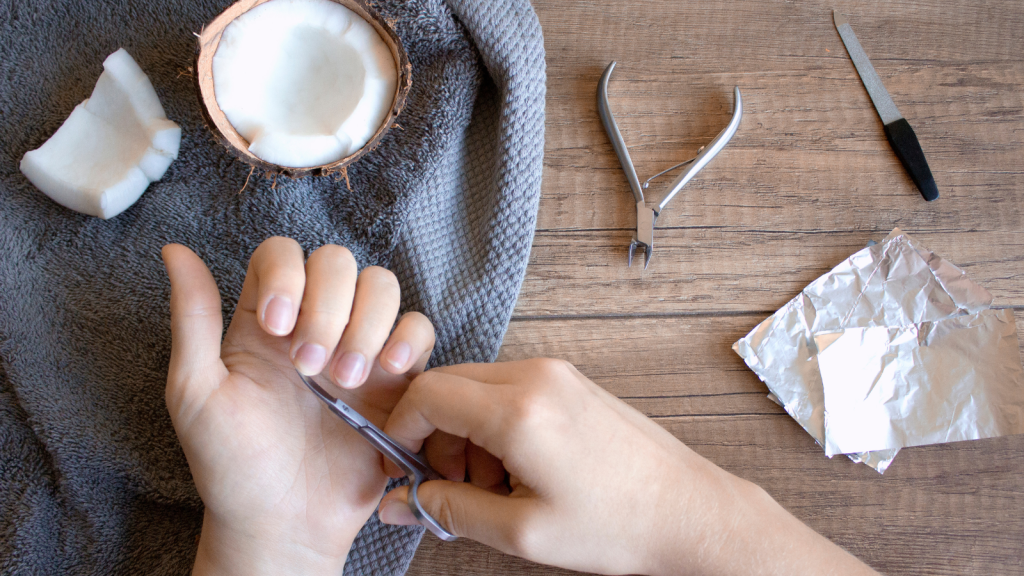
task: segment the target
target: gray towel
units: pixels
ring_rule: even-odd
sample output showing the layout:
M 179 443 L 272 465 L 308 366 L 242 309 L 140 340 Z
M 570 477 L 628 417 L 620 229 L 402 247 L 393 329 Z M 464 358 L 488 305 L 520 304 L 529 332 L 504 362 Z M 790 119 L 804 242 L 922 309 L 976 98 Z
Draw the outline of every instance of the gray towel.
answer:
M 542 166 L 545 81 L 543 44 L 538 22 L 527 1 L 426 0 L 374 2 L 403 38 L 413 64 L 413 87 L 406 108 L 380 147 L 349 169 L 350 185 L 325 177 L 276 181 L 257 176 L 239 193 L 250 170 L 213 141 L 202 122 L 189 73 L 195 42 L 193 34 L 229 4 L 229 0 L 108 1 L 76 0 L 3 0 L 0 4 L 0 452 L 0 574 L 185 574 L 193 561 L 203 511 L 162 397 L 169 354 L 168 284 L 158 252 L 166 242 L 183 242 L 209 263 L 222 291 L 225 315 L 232 313 L 251 252 L 269 235 L 294 236 L 308 251 L 328 242 L 349 246 L 362 266 L 378 264 L 391 267 L 403 282 L 404 308 L 423 311 L 436 323 L 438 337 L 434 364 L 494 360 L 505 331 L 527 263 L 535 221 Z M 137 204 L 109 222 L 81 215 L 54 204 L 17 171 L 21 156 L 46 140 L 93 87 L 105 56 L 123 45 L 150 77 L 170 118 L 183 127 L 181 154 L 162 180 L 152 185 Z M 350 555 L 345 574 L 400 574 L 407 568 L 422 531 L 381 526 L 375 518 L 363 528 Z

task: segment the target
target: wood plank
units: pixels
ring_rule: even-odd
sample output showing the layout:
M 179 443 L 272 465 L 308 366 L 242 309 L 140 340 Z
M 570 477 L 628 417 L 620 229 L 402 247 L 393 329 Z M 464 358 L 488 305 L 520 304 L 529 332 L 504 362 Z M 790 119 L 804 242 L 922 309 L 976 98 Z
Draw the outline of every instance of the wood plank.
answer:
M 751 330 L 763 317 L 748 315 L 713 317 L 570 319 L 546 321 L 512 321 L 498 360 L 513 360 L 554 355 L 572 363 L 583 373 L 610 392 L 628 402 L 649 398 L 681 398 L 718 397 L 726 394 L 755 396 L 755 404 L 745 404 L 731 412 L 709 406 L 694 406 L 692 410 L 663 412 L 677 415 L 738 414 L 756 411 L 755 405 L 773 414 L 780 414 L 766 398 L 767 389 L 731 349 L 732 344 Z
M 881 218 L 915 229 L 988 229 L 1003 224 L 1020 226 L 1024 214 L 1018 196 L 1024 150 L 1023 61 L 997 62 L 978 70 L 963 64 L 923 64 L 906 79 L 906 91 L 917 90 L 926 101 L 910 106 L 894 89 L 902 84 L 890 79 L 895 99 L 916 129 L 942 195 L 939 202 L 924 203 L 887 143 L 879 120 L 848 59 L 829 58 L 827 73 L 816 73 L 811 59 L 806 69 L 775 71 L 766 63 L 766 71 L 755 74 L 736 73 L 694 77 L 620 62 L 612 79 L 612 105 L 641 180 L 692 156 L 728 123 L 732 106 L 731 86 L 739 85 L 744 95 L 744 117 L 734 139 L 668 206 L 658 221 L 659 227 L 740 225 L 794 229 L 845 229 Z M 573 93 L 550 103 L 543 191 L 538 230 L 634 228 L 633 197 L 597 115 L 594 91 L 605 63 L 572 66 L 574 77 L 558 79 L 572 86 Z M 654 180 L 645 196 L 660 200 L 672 178 Z
M 845 231 L 760 229 L 737 226 L 681 228 L 657 231 L 654 255 L 649 270 L 643 271 L 642 262 L 626 267 L 630 231 L 614 230 L 538 232 L 535 237 L 529 266 L 514 314 L 518 317 L 601 315 L 713 314 L 755 311 L 767 317 L 809 284 L 873 240 L 879 241 L 891 231 L 889 223 L 877 223 L 874 229 L 869 221 L 862 230 Z M 973 231 L 909 232 L 920 243 L 965 270 L 973 280 L 992 292 L 996 306 L 1024 308 L 1024 226 L 1014 229 Z
M 799 426 L 765 396 L 766 389 L 729 347 L 760 319 L 752 315 L 714 317 L 606 319 L 569 319 L 513 322 L 502 350 L 502 360 L 528 358 L 556 351 L 601 385 L 654 418 L 688 446 L 725 469 L 762 486 L 797 517 L 887 574 L 1020 574 L 1024 547 L 1024 486 L 1024 436 L 904 449 L 884 476 L 842 457 L 830 459 Z M 409 574 L 566 574 L 559 570 L 531 564 L 466 541 L 443 544 L 428 535 Z M 1024 319 L 1017 318 L 1018 331 L 1024 330 Z
M 671 314 L 716 311 L 772 311 L 855 250 L 899 226 L 967 271 L 1005 306 L 1024 307 L 1024 195 L 1020 194 L 1024 165 L 1024 53 L 1006 47 L 1020 44 L 1024 18 L 1010 3 L 968 7 L 949 1 L 929 4 L 873 3 L 858 6 L 853 22 L 895 100 L 914 123 L 943 193 L 939 202 L 924 203 L 887 144 L 878 119 L 831 22 L 831 7 L 823 3 L 754 5 L 732 0 L 715 4 L 653 3 L 637 11 L 615 2 L 588 3 L 569 12 L 557 2 L 537 3 L 549 53 L 549 94 L 545 181 L 535 244 L 516 314 L 520 316 L 596 314 Z M 739 84 L 745 93 L 745 118 L 733 142 L 659 217 L 652 270 L 626 269 L 623 263 L 635 220 L 631 194 L 596 114 L 595 89 L 602 68 L 613 58 L 620 62 L 612 81 L 613 105 L 639 172 L 647 175 L 690 156 L 728 121 L 732 85 Z
M 1010 2 L 980 8 L 947 1 L 925 5 L 896 2 L 858 5 L 852 22 L 896 103 L 915 126 L 943 194 L 942 202 L 925 205 L 889 148 L 878 119 L 833 26 L 830 3 L 763 4 L 735 0 L 711 4 L 653 3 L 638 11 L 616 2 L 593 2 L 560 11 L 558 2 L 536 4 L 546 35 L 549 80 L 545 185 L 538 229 L 630 228 L 634 225 L 630 192 L 596 114 L 595 90 L 600 73 L 611 59 L 619 62 L 612 83 L 612 106 L 640 174 L 647 176 L 690 156 L 724 126 L 730 116 L 733 84 L 744 90 L 746 116 L 733 142 L 661 217 L 661 225 L 732 225 L 779 220 L 784 229 L 829 228 L 837 222 L 859 223 L 861 216 L 882 212 L 916 230 L 927 224 L 948 230 L 992 225 L 992 220 L 1021 227 L 1023 209 L 1015 199 L 1024 151 L 1022 88 L 1024 84 L 1024 54 L 1008 46 L 1019 46 L 1024 17 Z

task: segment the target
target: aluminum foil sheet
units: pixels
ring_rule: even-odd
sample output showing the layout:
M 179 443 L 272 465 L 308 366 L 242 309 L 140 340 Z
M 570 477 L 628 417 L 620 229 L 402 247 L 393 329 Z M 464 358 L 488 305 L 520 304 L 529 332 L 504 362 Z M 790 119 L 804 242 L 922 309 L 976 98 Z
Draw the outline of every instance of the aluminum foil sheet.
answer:
M 1007 310 L 990 310 L 992 296 L 957 267 L 924 248 L 896 228 L 882 243 L 863 249 L 809 285 L 798 295 L 732 347 L 768 386 L 770 399 L 779 403 L 831 456 L 842 453 L 883 473 L 901 447 L 1024 433 L 1024 378 L 1013 314 Z

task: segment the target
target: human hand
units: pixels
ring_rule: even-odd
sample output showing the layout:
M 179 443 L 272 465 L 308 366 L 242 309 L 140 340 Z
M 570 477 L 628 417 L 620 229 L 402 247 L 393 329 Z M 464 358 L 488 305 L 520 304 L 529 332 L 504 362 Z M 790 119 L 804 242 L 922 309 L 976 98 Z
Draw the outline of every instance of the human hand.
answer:
M 286 238 L 269 238 L 254 251 L 233 318 L 222 343 L 221 301 L 216 283 L 203 261 L 185 246 L 165 245 L 163 255 L 171 284 L 172 347 L 166 394 L 168 409 L 206 510 L 194 573 L 284 574 L 291 573 L 340 573 L 351 543 L 380 500 L 387 481 L 379 453 L 351 428 L 327 410 L 298 378 L 296 368 L 309 375 L 326 372 L 332 382 L 346 387 L 331 391 L 380 426 L 413 377 L 424 369 L 434 343 L 433 326 L 422 314 L 409 313 L 395 326 L 401 293 L 395 276 L 383 268 L 370 267 L 358 274 L 355 260 L 347 249 L 330 245 L 319 248 L 306 260 L 299 244 Z
M 432 465 L 452 480 L 467 472 L 469 482 L 433 481 L 422 484 L 418 496 L 426 510 L 451 532 L 531 560 L 577 570 L 610 574 L 819 574 L 874 572 L 791 516 L 758 487 L 729 474 L 693 452 L 665 430 L 583 376 L 568 363 L 555 360 L 533 360 L 521 362 L 451 366 L 420 374 L 394 409 L 384 431 L 414 451 L 433 434 L 427 453 Z M 389 492 L 380 506 L 380 519 L 389 524 L 416 524 L 406 504 L 407 488 Z

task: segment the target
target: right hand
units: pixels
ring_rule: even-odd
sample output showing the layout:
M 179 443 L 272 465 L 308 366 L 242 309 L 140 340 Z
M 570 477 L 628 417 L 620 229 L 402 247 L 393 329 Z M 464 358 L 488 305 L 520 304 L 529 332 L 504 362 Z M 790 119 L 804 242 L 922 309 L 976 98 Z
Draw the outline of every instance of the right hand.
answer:
M 449 479 L 460 480 L 460 468 L 468 473 L 468 482 L 433 481 L 422 484 L 418 495 L 425 509 L 452 533 L 534 561 L 588 572 L 658 574 L 705 573 L 720 574 L 874 572 L 793 518 L 757 486 L 729 474 L 693 452 L 664 429 L 583 376 L 571 365 L 559 360 L 539 359 L 512 363 L 463 365 L 435 369 L 417 377 L 392 412 L 384 431 L 414 451 L 430 436 L 426 451 L 432 465 Z M 378 508 L 381 521 L 392 524 L 416 524 L 406 503 L 407 487 L 390 492 Z

